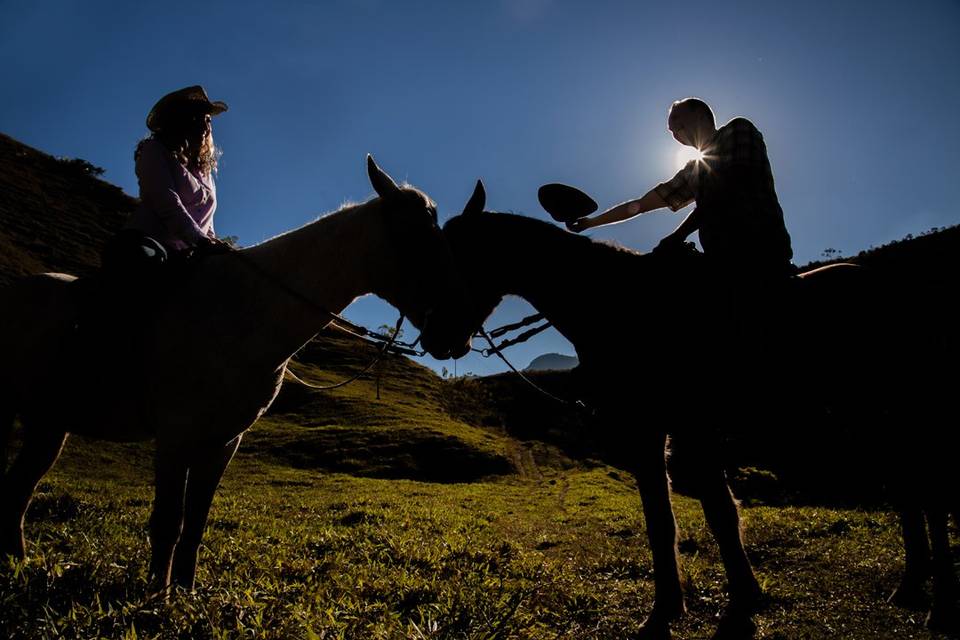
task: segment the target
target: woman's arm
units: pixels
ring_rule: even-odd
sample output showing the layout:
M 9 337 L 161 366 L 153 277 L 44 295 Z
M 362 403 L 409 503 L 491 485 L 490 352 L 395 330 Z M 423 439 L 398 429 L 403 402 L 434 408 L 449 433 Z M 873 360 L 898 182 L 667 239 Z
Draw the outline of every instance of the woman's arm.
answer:
M 141 200 L 149 207 L 172 235 L 194 246 L 206 236 L 185 208 L 177 192 L 170 166 L 171 161 L 167 156 L 161 142 L 143 143 L 136 165 L 136 170 L 139 182 Z

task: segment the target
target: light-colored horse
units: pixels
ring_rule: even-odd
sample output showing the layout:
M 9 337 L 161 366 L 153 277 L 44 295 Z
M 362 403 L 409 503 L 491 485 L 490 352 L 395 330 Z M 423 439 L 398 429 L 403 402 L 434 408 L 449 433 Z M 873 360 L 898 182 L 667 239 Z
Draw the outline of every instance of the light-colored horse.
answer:
M 116 441 L 156 440 L 156 496 L 150 521 L 151 575 L 161 589 L 173 582 L 189 588 L 194 583 L 198 551 L 213 495 L 245 432 L 263 414 L 278 393 L 289 358 L 338 313 L 360 295 L 372 292 L 396 307 L 421 329 L 435 306 L 459 295 L 432 201 L 414 187 L 400 187 L 368 157 L 368 175 L 378 196 L 363 204 L 346 206 L 301 228 L 239 252 L 205 257 L 175 289 L 167 292 L 152 317 L 123 318 L 133 339 L 121 332 L 91 347 L 76 348 L 75 326 L 80 302 L 73 276 L 53 273 L 29 277 L 0 293 L 0 413 L 2 437 L 0 477 L 0 553 L 24 557 L 23 518 L 37 483 L 57 459 L 69 432 Z M 23 447 L 8 470 L 6 448 L 12 422 L 18 415 L 24 428 Z
M 581 364 L 577 372 L 584 398 L 597 410 L 616 461 L 633 471 L 640 491 L 654 565 L 655 605 L 640 634 L 645 638 L 670 638 L 670 623 L 685 611 L 680 579 L 676 529 L 664 453 L 669 433 L 679 456 L 685 452 L 694 459 L 688 484 L 700 499 L 707 522 L 717 542 L 728 579 L 730 603 L 716 637 L 750 637 L 761 591 L 743 545 L 738 507 L 728 487 L 717 447 L 717 426 L 730 419 L 762 429 L 803 433 L 828 410 L 842 413 L 841 425 L 856 429 L 863 449 L 855 454 L 874 461 L 896 485 L 902 502 L 907 565 L 898 598 L 913 599 L 933 570 L 934 594 L 930 625 L 956 629 L 956 583 L 946 536 L 946 508 L 955 506 L 954 457 L 942 420 L 949 411 L 955 377 L 943 374 L 944 363 L 953 363 L 956 345 L 942 339 L 954 331 L 948 317 L 934 313 L 920 287 L 900 288 L 850 264 L 806 272 L 776 299 L 765 299 L 749 335 L 718 319 L 717 300 L 699 254 L 639 254 L 572 234 L 542 221 L 515 215 L 483 212 L 485 196 L 480 183 L 463 214 L 449 220 L 443 228 L 468 292 L 467 317 L 439 309 L 422 338 L 445 326 L 461 328 L 440 339 L 435 351 L 456 357 L 470 349 L 470 337 L 507 293 L 524 297 L 575 345 Z M 924 516 L 931 528 L 933 566 L 929 565 Z

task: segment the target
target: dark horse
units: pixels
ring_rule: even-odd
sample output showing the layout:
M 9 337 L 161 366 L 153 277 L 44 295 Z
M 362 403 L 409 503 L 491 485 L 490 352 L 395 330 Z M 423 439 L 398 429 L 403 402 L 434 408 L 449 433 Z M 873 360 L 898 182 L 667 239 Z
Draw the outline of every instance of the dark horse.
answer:
M 574 235 L 550 224 L 516 215 L 483 212 L 485 196 L 480 182 L 464 213 L 448 221 L 443 229 L 470 295 L 469 317 L 436 317 L 424 336 L 442 326 L 462 339 L 450 344 L 447 355 L 460 356 L 470 347 L 470 338 L 507 293 L 529 300 L 577 349 L 582 393 L 615 436 L 639 487 L 654 564 L 655 605 L 641 632 L 644 638 L 669 638 L 671 622 L 685 612 L 678 567 L 677 536 L 665 459 L 668 435 L 677 452 L 688 451 L 696 462 L 690 482 L 718 544 L 728 580 L 729 603 L 716 637 L 749 636 L 762 594 L 743 545 L 738 508 L 716 452 L 717 426 L 731 420 L 765 425 L 766 429 L 802 428 L 829 410 L 856 424 L 865 452 L 881 464 L 901 499 L 907 566 L 898 594 L 901 600 L 915 600 L 932 571 L 935 589 L 930 625 L 955 626 L 955 580 L 946 533 L 946 481 L 939 475 L 947 448 L 936 443 L 939 401 L 950 397 L 937 360 L 950 358 L 935 317 L 926 312 L 924 295 L 875 280 L 867 270 L 853 265 L 837 265 L 803 273 L 766 302 L 746 324 L 725 322 L 705 299 L 716 300 L 705 288 L 717 288 L 716 278 L 707 278 L 702 253 L 641 254 Z M 843 372 L 824 371 L 824 361 L 846 363 Z M 933 546 L 933 568 L 923 517 L 929 521 Z M 646 420 L 638 425 L 634 414 L 641 404 Z M 697 348 L 695 361 L 684 355 L 690 346 Z

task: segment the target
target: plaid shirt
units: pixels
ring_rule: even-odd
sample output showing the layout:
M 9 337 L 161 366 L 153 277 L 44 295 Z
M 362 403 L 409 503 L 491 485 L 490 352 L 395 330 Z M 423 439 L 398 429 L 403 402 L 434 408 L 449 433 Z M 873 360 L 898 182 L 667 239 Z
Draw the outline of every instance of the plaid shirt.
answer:
M 773 176 L 762 135 L 750 121 L 744 118 L 735 118 L 721 128 L 703 150 L 704 159 L 691 161 L 670 180 L 654 188 L 674 212 L 696 200 L 700 220 L 699 237 L 705 253 L 724 259 L 738 261 L 762 259 L 788 264 L 792 257 L 790 238 L 784 223 L 783 214 L 775 192 Z

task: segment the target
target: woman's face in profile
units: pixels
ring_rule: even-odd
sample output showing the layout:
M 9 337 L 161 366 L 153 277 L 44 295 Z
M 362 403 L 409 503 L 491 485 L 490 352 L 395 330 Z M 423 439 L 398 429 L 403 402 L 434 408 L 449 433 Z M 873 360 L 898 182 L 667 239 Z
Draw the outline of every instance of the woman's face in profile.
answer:
M 196 117 L 195 121 L 198 133 L 202 134 L 202 137 L 212 133 L 212 118 L 210 114 L 203 114 Z
M 185 114 L 183 122 L 184 131 L 189 139 L 196 140 L 201 140 L 212 134 L 212 122 L 211 115 L 207 113 L 194 113 L 192 114 Z

